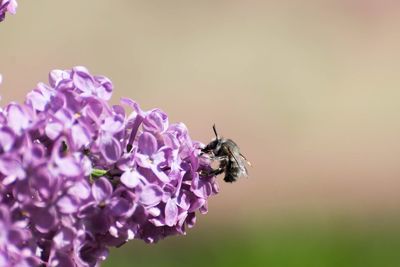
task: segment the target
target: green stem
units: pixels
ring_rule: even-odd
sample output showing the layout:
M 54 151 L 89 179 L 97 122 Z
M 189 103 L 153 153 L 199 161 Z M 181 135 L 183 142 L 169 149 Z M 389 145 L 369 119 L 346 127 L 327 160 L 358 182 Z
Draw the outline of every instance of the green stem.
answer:
M 108 171 L 108 170 L 97 169 L 93 169 L 91 175 L 91 176 L 98 177 L 104 176 Z

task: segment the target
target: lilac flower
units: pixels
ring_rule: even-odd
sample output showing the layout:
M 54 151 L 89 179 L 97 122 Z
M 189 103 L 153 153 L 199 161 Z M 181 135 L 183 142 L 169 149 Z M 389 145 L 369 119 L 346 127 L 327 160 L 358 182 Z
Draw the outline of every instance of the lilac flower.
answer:
M 7 12 L 11 14 L 15 14 L 18 5 L 16 0 L 0 0 L 0 22 L 4 20 Z
M 192 227 L 196 221 L 195 211 L 207 212 L 207 199 L 219 191 L 214 176 L 204 176 L 203 171 L 211 168 L 209 160 L 198 156 L 202 144 L 191 139 L 184 123 L 170 124 L 167 115 L 159 109 L 144 111 L 134 100 L 122 99 L 120 105 L 109 105 L 113 87 L 111 81 L 105 77 L 92 75 L 85 67 L 76 67 L 71 70 L 53 70 L 49 76 L 49 85 L 41 83 L 28 94 L 24 104 L 10 103 L 0 110 L 0 224 L 2 231 L 0 237 L 0 265 L 29 266 L 44 264 L 51 266 L 95 266 L 108 257 L 108 248 L 121 245 L 132 239 L 140 239 L 151 243 L 171 235 L 186 233 L 186 227 Z
M 21 218 L 12 221 L 12 217 L 18 215 L 18 211 L 16 205 L 10 206 L 2 204 L 0 206 L 0 230 L 1 228 L 0 237 L 0 266 L 32 266 L 40 264 L 40 261 L 35 254 L 35 247 L 28 243 L 32 237 L 32 234 L 27 227 L 28 220 Z

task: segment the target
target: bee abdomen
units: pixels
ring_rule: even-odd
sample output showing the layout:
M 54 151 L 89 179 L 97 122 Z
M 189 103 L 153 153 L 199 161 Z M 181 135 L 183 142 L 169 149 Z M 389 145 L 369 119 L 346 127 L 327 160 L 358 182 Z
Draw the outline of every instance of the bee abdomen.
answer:
M 227 182 L 231 183 L 236 181 L 237 179 L 237 177 L 229 173 L 226 173 L 225 178 L 224 176 L 224 181 Z
M 234 162 L 230 161 L 228 164 L 228 167 L 227 167 L 224 179 L 225 182 L 234 182 L 238 179 L 240 172 L 240 167 L 236 164 Z

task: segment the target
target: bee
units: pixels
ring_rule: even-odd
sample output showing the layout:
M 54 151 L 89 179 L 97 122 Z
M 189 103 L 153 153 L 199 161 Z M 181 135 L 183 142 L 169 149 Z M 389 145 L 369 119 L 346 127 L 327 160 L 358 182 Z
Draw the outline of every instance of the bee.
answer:
M 207 145 L 202 149 L 200 155 L 207 154 L 213 160 L 219 161 L 219 167 L 208 172 L 207 175 L 218 175 L 225 172 L 224 181 L 231 183 L 236 181 L 239 177 L 244 176 L 248 176 L 246 165 L 247 164 L 251 166 L 250 162 L 241 154 L 238 146 L 233 140 L 221 137 L 219 137 L 214 123 L 213 130 L 216 138 Z

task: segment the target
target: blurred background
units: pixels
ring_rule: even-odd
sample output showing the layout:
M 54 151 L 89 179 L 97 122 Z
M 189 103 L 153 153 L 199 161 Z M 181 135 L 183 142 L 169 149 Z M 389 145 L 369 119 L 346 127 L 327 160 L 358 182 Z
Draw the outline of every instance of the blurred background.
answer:
M 145 110 L 158 107 L 168 113 L 171 122 L 184 122 L 188 127 L 192 138 L 207 143 L 213 136 L 211 125 L 215 122 L 220 134 L 235 140 L 252 164 L 249 179 L 243 179 L 233 184 L 220 183 L 220 194 L 210 200 L 208 215 L 199 215 L 196 227 L 189 230 L 186 236 L 169 238 L 152 246 L 136 240 L 113 252 L 103 266 L 230 266 L 369 267 L 400 267 L 400 193 L 400 104 L 400 2 L 387 0 L 323 0 L 305 1 L 205 0 L 201 1 L 155 0 L 101 0 L 38 1 L 20 0 L 17 14 L 6 19 L 0 26 L 0 73 L 4 74 L 1 87 L 2 105 L 10 101 L 22 102 L 26 93 L 40 81 L 47 81 L 47 74 L 52 68 L 66 69 L 83 64 L 93 73 L 108 76 L 115 84 L 114 103 L 124 96 L 137 100 Z

